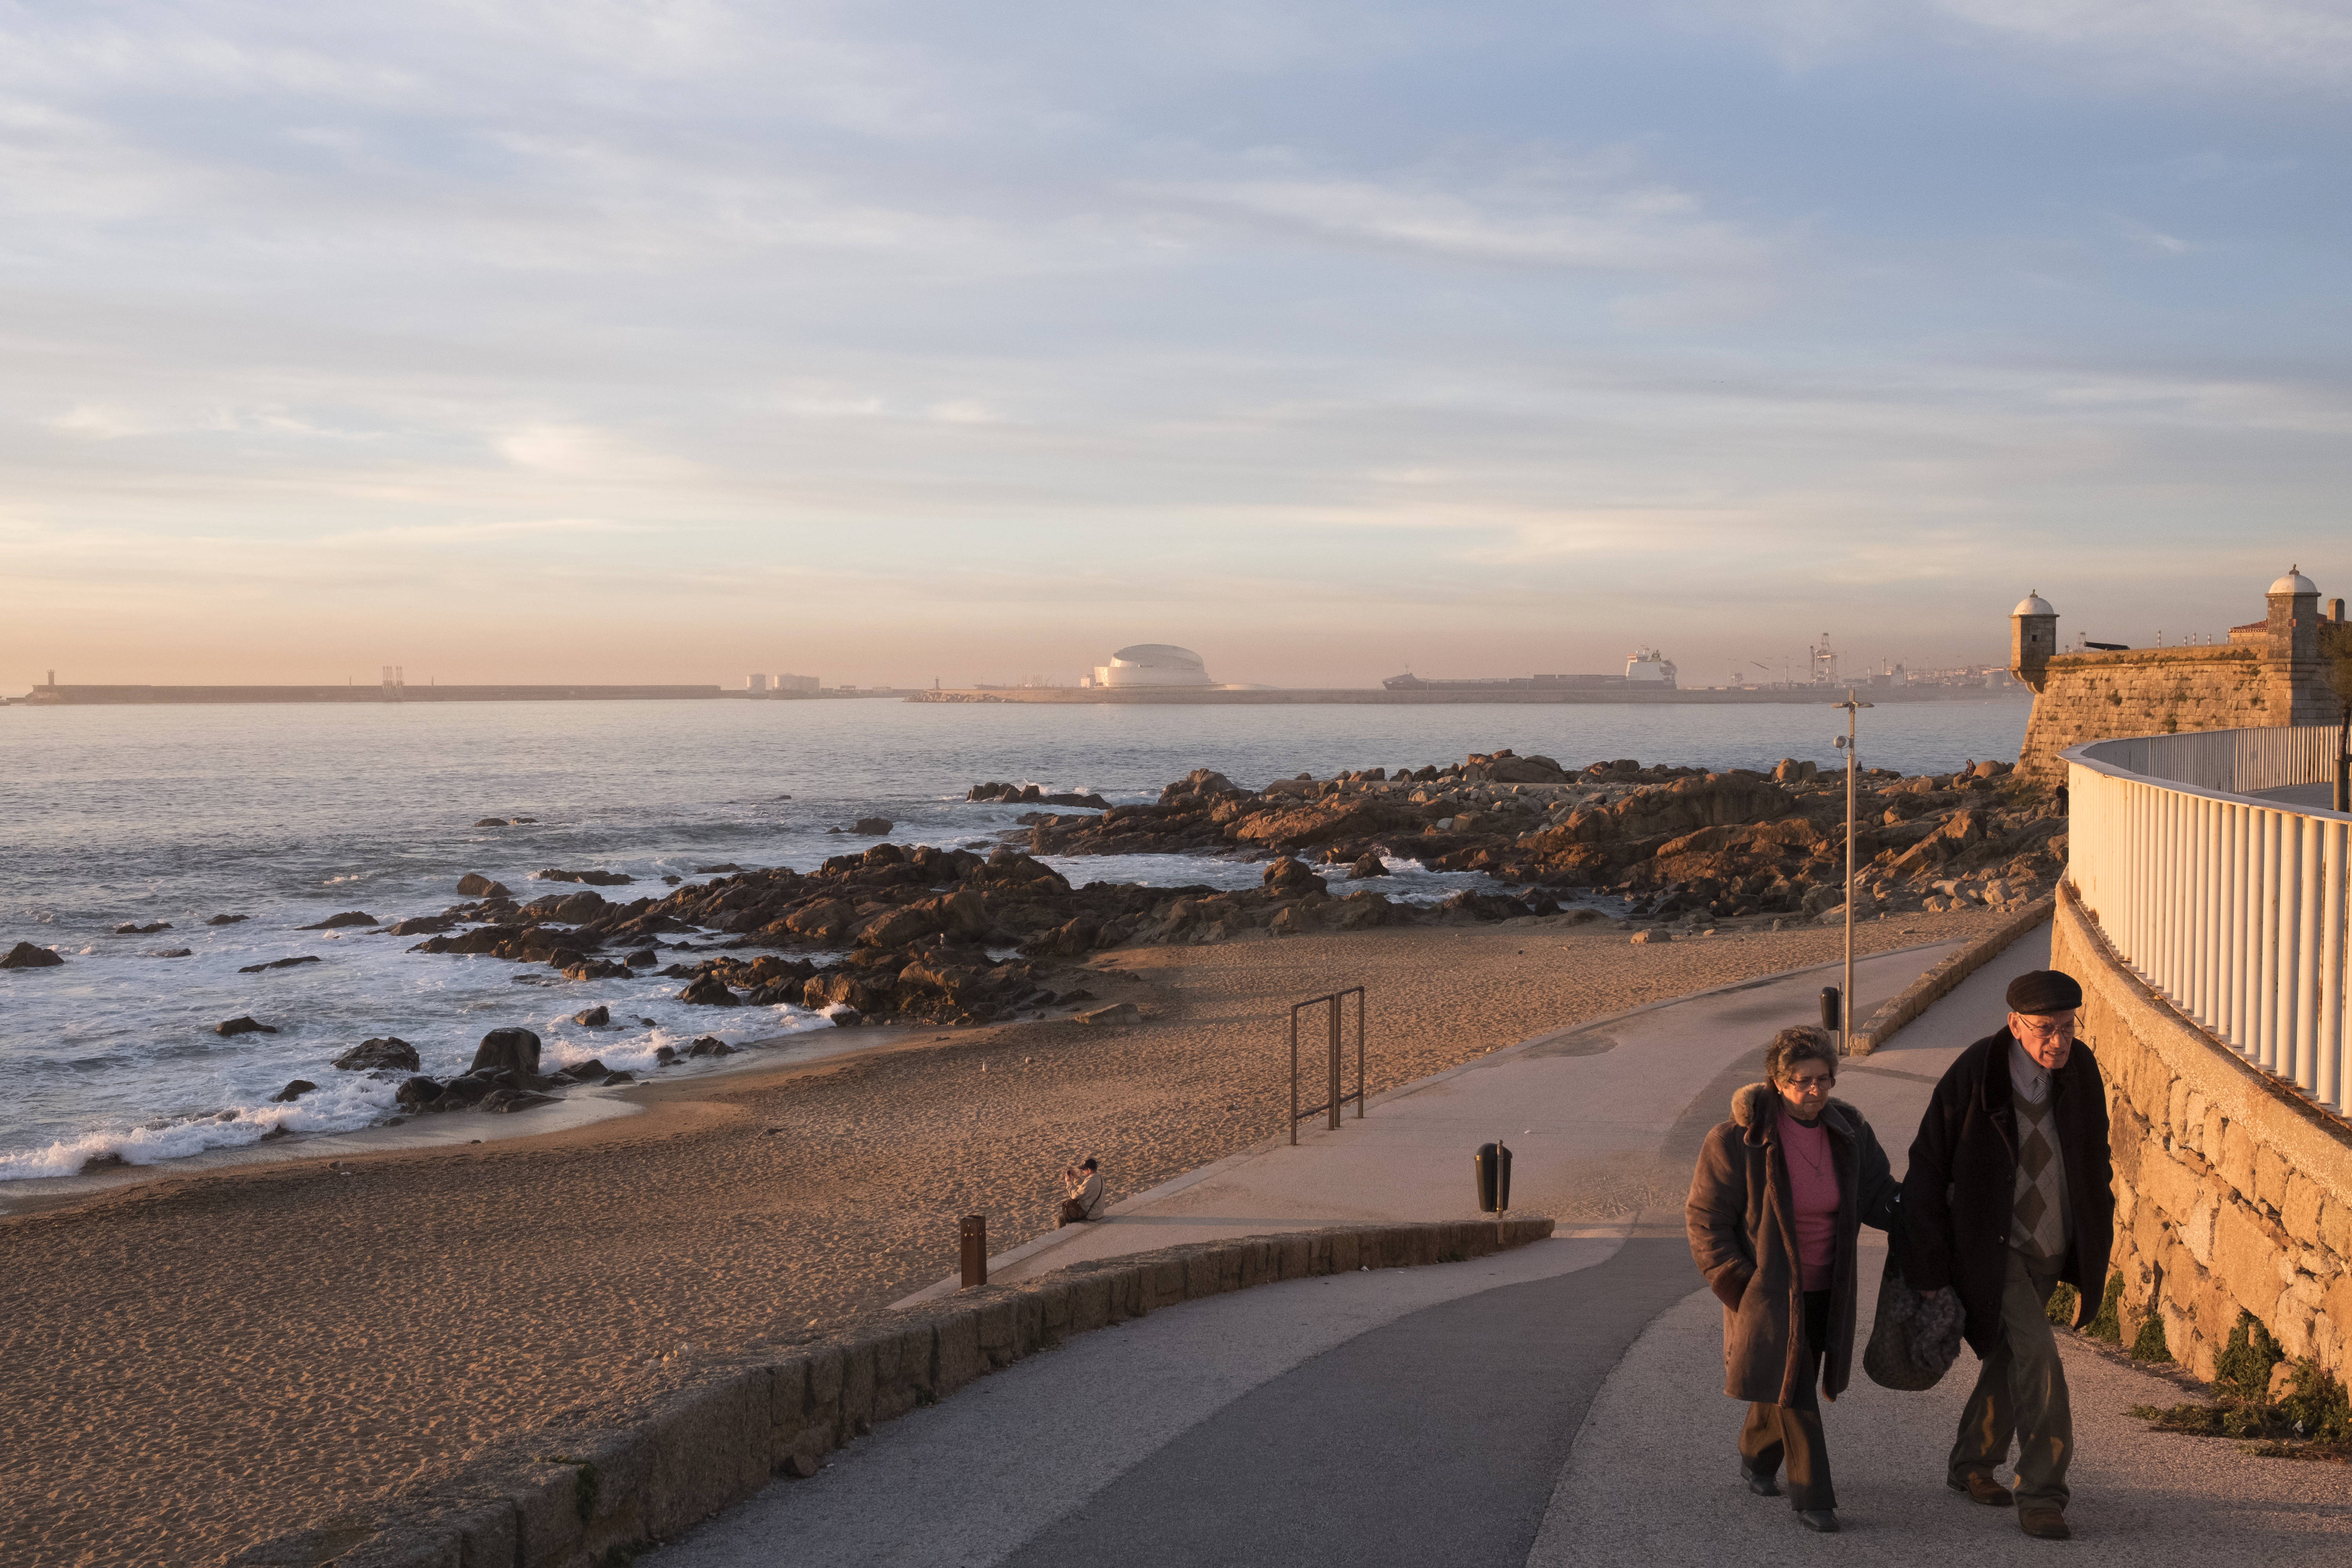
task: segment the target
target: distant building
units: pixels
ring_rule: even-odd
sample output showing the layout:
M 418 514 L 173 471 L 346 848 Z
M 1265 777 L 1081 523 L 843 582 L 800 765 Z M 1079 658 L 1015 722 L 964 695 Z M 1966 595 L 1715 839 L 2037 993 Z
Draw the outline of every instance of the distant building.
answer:
M 1157 687 L 1209 687 L 1216 684 L 1206 672 L 1203 658 L 1191 650 L 1169 645 L 1136 645 L 1117 650 L 1108 664 L 1095 668 L 1091 680 L 1092 686 L 1114 688 Z
M 1665 658 L 1655 647 L 1640 647 L 1628 658 L 1624 679 L 1629 686 L 1664 689 L 1676 689 L 1676 664 Z
M 772 689 L 781 692 L 813 694 L 820 689 L 819 677 L 788 674 L 776 676 Z
M 751 692 L 762 692 L 768 689 L 768 679 L 763 673 L 751 673 L 746 677 L 745 689 Z

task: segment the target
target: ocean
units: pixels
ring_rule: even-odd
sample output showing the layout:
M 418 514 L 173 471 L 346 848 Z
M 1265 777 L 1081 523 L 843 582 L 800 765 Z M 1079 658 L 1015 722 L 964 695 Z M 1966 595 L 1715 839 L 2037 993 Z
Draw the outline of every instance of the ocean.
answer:
M 971 784 L 1002 780 L 1137 802 L 1203 765 L 1250 787 L 1303 772 L 1444 763 L 1502 746 L 1576 766 L 1608 757 L 1718 768 L 1766 767 L 1785 755 L 1841 766 L 1842 712 L 1806 706 L 1073 707 L 725 700 L 720 701 L 0 709 L 0 951 L 26 940 L 64 955 L 65 966 L 0 973 L 0 1181 L 71 1174 L 99 1153 L 142 1164 L 252 1142 L 274 1130 L 341 1132 L 390 1117 L 396 1080 L 331 1069 L 331 1059 L 369 1037 L 397 1036 L 417 1047 L 426 1073 L 461 1071 L 488 1028 L 520 1025 L 541 1035 L 546 1060 L 649 1071 L 657 1050 L 711 1032 L 734 1041 L 831 1028 L 827 1020 L 791 1006 L 717 1012 L 676 1002 L 676 980 L 577 982 L 490 957 L 411 954 L 412 939 L 298 929 L 350 910 L 389 920 L 439 911 L 469 870 L 505 882 L 521 900 L 566 884 L 531 881 L 541 868 L 615 870 L 637 879 L 607 897 L 637 897 L 715 863 L 810 868 L 869 840 L 833 832 L 865 816 L 890 817 L 895 842 L 988 845 L 1026 808 L 962 801 Z M 2013 700 L 1887 705 L 1862 715 L 1863 763 L 1918 773 L 2017 753 L 2030 705 Z M 1259 866 L 1210 858 L 1141 856 L 1055 861 L 1072 880 L 1253 886 Z M 1404 861 L 1386 892 L 1430 901 L 1484 878 L 1431 873 Z M 223 1038 L 213 1026 L 242 1015 L 279 1031 Z M 622 1027 L 582 1028 L 571 1016 L 600 1003 Z M 322 1086 L 289 1105 L 269 1098 L 297 1077 Z M 306 955 L 321 962 L 247 974 L 241 967 Z M 117 925 L 159 923 L 169 931 L 117 936 Z M 478 819 L 519 817 L 530 825 L 478 828 Z

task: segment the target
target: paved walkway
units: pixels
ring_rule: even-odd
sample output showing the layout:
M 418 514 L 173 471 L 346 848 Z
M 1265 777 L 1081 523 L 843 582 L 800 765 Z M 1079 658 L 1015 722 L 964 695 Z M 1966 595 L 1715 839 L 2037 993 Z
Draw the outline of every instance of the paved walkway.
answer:
M 1682 1237 L 1680 1203 L 1695 1150 L 1778 1026 L 1815 1017 L 1820 971 L 1670 1004 L 1538 1040 L 1376 1100 L 1366 1121 L 1237 1157 L 1122 1205 L 1112 1224 L 1074 1229 L 1003 1272 L 1187 1240 L 1352 1218 L 1458 1218 L 1467 1206 L 1469 1149 L 1502 1131 L 1517 1150 L 1516 1207 L 1564 1217 L 1555 1239 L 1473 1263 L 1302 1280 L 1191 1304 L 1079 1339 L 879 1429 L 810 1481 L 782 1483 L 644 1560 L 646 1568 L 751 1568 L 751 1564 L 1056 1565 L 1103 1560 L 1142 1564 L 1693 1564 L 1818 1558 L 1905 1564 L 1957 1547 L 1985 1562 L 2037 1559 L 2055 1550 L 2095 1562 L 2342 1563 L 2352 1551 L 2352 1486 L 2340 1468 L 2247 1458 L 2228 1443 L 2147 1435 L 2123 1413 L 2131 1404 L 2179 1398 L 2169 1385 L 2078 1346 L 2068 1352 L 2080 1436 L 2072 1547 L 2025 1541 L 2009 1512 L 1974 1507 L 1942 1489 L 1942 1458 L 1974 1360 L 1929 1394 L 1901 1396 L 1860 1382 L 1827 1415 L 1847 1533 L 1825 1539 L 1799 1531 L 1783 1502 L 1750 1498 L 1735 1479 L 1738 1406 L 1720 1396 L 1720 1312 L 1698 1284 Z M 2047 928 L 2018 943 L 1871 1058 L 1845 1065 L 1838 1091 L 1871 1116 L 1898 1168 L 1929 1087 L 1954 1055 L 1997 1020 L 2007 979 L 2047 962 Z M 1865 1005 L 1900 988 L 1943 949 L 1873 959 L 1858 976 Z

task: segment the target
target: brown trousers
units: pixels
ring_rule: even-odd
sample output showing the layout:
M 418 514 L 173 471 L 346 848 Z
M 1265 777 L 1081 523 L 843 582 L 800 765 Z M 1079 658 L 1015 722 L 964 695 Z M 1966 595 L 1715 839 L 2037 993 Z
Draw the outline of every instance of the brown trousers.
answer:
M 2013 1436 L 2018 1449 L 2014 1494 L 2019 1505 L 2051 1504 L 2063 1510 L 2071 1497 L 2066 1482 L 2073 1441 L 2070 1395 L 2046 1307 L 2056 1282 L 2056 1262 L 2039 1273 L 2012 1249 L 2001 1304 L 2001 1337 L 1994 1353 L 1985 1359 L 1964 1410 L 1948 1463 L 1948 1478 L 1963 1487 L 1969 1474 L 1990 1475 L 2008 1455 Z
M 1751 1404 L 1740 1433 L 1739 1452 L 1750 1473 L 1770 1479 L 1786 1465 L 1787 1490 L 1792 1509 L 1801 1511 L 1833 1510 L 1837 1507 L 1819 1407 L 1818 1390 L 1823 1348 L 1828 1336 L 1830 1291 L 1803 1292 L 1806 1378 L 1798 1405 Z

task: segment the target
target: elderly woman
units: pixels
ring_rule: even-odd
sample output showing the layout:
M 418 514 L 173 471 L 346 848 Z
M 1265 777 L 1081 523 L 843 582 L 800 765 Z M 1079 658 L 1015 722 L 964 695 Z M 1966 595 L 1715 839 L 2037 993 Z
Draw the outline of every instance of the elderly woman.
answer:
M 1834 1050 L 1822 1030 L 1794 1026 L 1775 1036 L 1767 1052 L 1768 1081 L 1744 1087 L 1732 1097 L 1731 1120 L 1716 1126 L 1702 1144 L 1686 1205 L 1686 1224 L 1694 1261 L 1725 1309 L 1726 1394 L 1751 1402 L 1739 1438 L 1741 1479 L 1757 1496 L 1780 1496 L 1775 1479 L 1785 1460 L 1791 1507 L 1808 1530 L 1836 1531 L 1835 1500 L 1815 1387 L 1833 1401 L 1849 1383 L 1856 1315 L 1858 1226 L 1890 1227 L 1901 1193 L 1874 1135 L 1858 1109 L 1829 1096 L 1838 1070 Z

